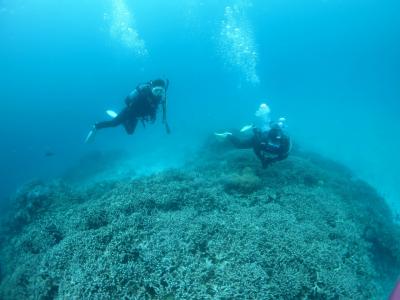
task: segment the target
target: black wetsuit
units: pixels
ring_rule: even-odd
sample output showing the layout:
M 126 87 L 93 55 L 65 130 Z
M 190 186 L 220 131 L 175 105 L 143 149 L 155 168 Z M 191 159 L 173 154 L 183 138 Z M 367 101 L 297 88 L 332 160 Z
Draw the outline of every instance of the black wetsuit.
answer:
M 240 139 L 232 135 L 228 136 L 229 139 L 236 148 L 241 149 L 249 149 L 253 148 L 254 152 L 261 162 L 263 167 L 267 167 L 271 163 L 282 160 L 288 157 L 290 151 L 291 145 L 290 137 L 284 133 L 282 129 L 278 127 L 274 127 L 267 132 L 262 132 L 258 129 L 254 129 L 253 132 L 254 133 L 252 137 L 245 139 Z
M 162 102 L 163 108 L 163 121 L 165 121 L 165 102 L 163 101 L 163 97 L 153 95 L 151 91 L 151 86 L 147 83 L 136 88 L 131 94 L 126 97 L 125 101 L 126 107 L 113 119 L 109 121 L 100 122 L 95 124 L 95 129 L 100 129 L 118 126 L 122 124 L 128 134 L 133 134 L 139 120 L 143 122 L 147 121 L 154 122 L 156 118 L 157 108 Z

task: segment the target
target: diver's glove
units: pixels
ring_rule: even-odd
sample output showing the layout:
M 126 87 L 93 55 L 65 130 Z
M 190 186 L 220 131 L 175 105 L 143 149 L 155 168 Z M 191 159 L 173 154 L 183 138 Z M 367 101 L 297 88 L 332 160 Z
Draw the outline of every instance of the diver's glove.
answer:
M 166 133 L 169 134 L 171 133 L 171 131 L 168 123 L 166 121 L 164 124 L 166 129 Z

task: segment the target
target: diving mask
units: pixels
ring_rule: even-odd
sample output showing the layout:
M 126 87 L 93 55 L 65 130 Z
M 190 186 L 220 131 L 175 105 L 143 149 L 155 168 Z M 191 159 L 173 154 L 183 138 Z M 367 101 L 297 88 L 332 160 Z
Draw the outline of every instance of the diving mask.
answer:
M 157 97 L 164 97 L 165 95 L 165 89 L 163 87 L 157 86 L 155 87 L 153 87 L 152 90 L 151 89 L 153 95 Z

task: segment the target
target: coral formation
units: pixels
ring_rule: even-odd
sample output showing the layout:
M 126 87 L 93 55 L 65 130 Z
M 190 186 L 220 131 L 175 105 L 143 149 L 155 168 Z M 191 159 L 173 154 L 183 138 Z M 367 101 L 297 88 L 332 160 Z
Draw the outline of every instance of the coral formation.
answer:
M 400 229 L 392 221 L 392 216 L 383 199 L 367 184 L 353 178 L 351 172 L 336 164 L 308 153 L 298 153 L 265 169 L 260 168 L 259 163 L 251 152 L 221 149 L 214 145 L 207 145 L 201 153 L 184 167 L 141 178 L 95 182 L 91 186 L 73 187 L 61 180 L 49 183 L 33 182 L 20 189 L 14 197 L 14 208 L 4 222 L 3 241 L 0 252 L 0 299 L 382 299 L 387 295 L 389 286 L 400 266 Z

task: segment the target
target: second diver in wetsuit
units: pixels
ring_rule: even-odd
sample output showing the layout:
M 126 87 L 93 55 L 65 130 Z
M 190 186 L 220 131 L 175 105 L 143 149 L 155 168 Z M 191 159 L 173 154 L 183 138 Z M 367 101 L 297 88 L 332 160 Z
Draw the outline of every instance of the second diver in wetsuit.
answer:
M 138 121 L 154 123 L 156 119 L 157 110 L 160 105 L 162 106 L 163 114 L 163 124 L 165 125 L 168 135 L 170 132 L 166 117 L 166 91 L 168 87 L 168 82 L 161 79 L 157 79 L 140 85 L 125 98 L 125 107 L 121 112 L 117 114 L 112 111 L 107 111 L 113 118 L 112 120 L 100 122 L 95 124 L 87 137 L 86 142 L 93 140 L 96 132 L 101 129 L 119 126 L 119 125 L 123 125 L 128 134 L 133 134 L 136 128 Z
M 259 109 L 256 113 L 256 116 L 262 118 L 262 125 L 260 128 L 249 125 L 242 128 L 242 132 L 251 129 L 253 130 L 253 134 L 249 137 L 241 139 L 229 132 L 221 133 L 216 133 L 216 135 L 227 139 L 238 149 L 252 149 L 261 162 L 264 169 L 265 168 L 272 163 L 273 163 L 287 158 L 291 149 L 291 139 L 284 130 L 286 118 L 281 118 L 276 122 L 270 122 L 269 115 L 270 111 L 268 106 L 265 104 L 261 104 Z
M 286 134 L 280 126 L 278 122 L 271 124 L 271 129 L 267 131 L 262 131 L 257 128 L 253 128 L 253 134 L 251 137 L 244 139 L 240 139 L 232 134 L 227 133 L 227 138 L 236 148 L 241 149 L 252 149 L 261 162 L 264 169 L 265 168 L 272 163 L 282 160 L 288 157 L 290 151 L 291 145 L 290 137 Z

